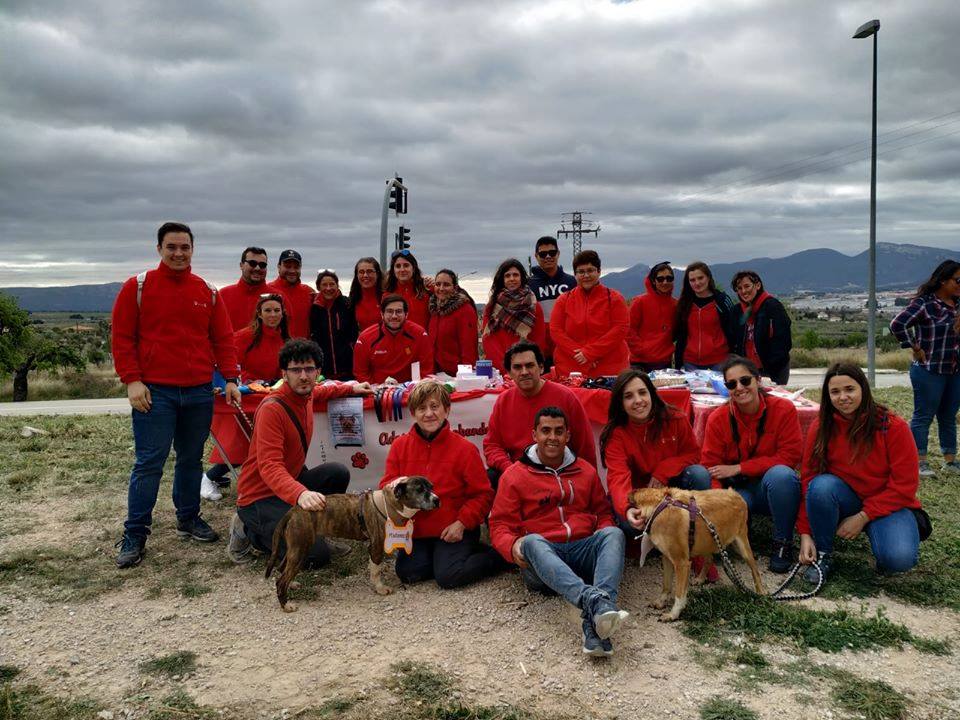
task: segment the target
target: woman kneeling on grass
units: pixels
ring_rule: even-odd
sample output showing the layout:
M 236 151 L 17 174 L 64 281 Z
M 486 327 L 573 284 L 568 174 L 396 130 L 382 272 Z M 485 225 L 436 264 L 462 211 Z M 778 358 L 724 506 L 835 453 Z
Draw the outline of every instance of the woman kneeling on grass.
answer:
M 388 454 L 384 475 L 380 483 L 381 488 L 400 476 L 421 475 L 428 477 L 441 501 L 438 509 L 418 512 L 414 520 L 413 555 L 398 550 L 395 572 L 403 583 L 412 583 L 434 578 L 441 588 L 453 588 L 473 583 L 504 568 L 504 563 L 492 548 L 479 543 L 479 527 L 489 514 L 494 494 L 477 448 L 463 437 L 451 431 L 447 419 L 450 408 L 450 395 L 446 388 L 436 381 L 428 380 L 416 385 L 409 396 L 408 407 L 415 421 L 411 430 L 394 441 Z
M 887 408 L 874 402 L 866 376 L 857 365 L 839 362 L 827 369 L 822 389 L 819 419 L 809 430 L 803 461 L 804 502 L 796 525 L 801 534 L 800 562 L 807 564 L 818 561 L 825 578 L 831 567 L 834 535 L 851 540 L 866 531 L 879 572 L 895 573 L 907 571 L 918 563 L 920 535 L 914 510 L 922 507 L 916 496 L 919 483 L 917 450 L 908 424 Z M 813 583 L 817 581 L 816 570 L 809 568 L 804 577 Z

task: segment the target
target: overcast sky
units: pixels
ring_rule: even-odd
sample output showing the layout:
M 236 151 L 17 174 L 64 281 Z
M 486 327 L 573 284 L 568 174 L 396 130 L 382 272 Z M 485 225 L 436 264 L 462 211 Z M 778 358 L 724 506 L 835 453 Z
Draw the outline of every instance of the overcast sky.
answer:
M 426 272 L 447 265 L 469 276 L 474 290 L 505 256 L 530 254 L 536 237 L 557 231 L 563 211 L 586 209 L 603 230 L 584 245 L 600 250 L 605 270 L 664 259 L 730 261 L 824 247 L 859 253 L 868 243 L 871 41 L 850 39 L 859 24 L 878 16 L 880 36 L 878 240 L 960 249 L 960 11 L 955 0 L 895 2 L 661 0 L 529 2 L 234 0 L 94 1 L 4 0 L 0 8 L 0 286 L 115 282 L 156 263 L 155 230 L 164 219 L 188 221 L 197 235 L 193 269 L 220 285 L 236 280 L 239 251 L 247 244 L 266 246 L 273 261 L 285 246 L 302 250 L 306 275 L 327 266 L 348 277 L 357 256 L 377 253 L 384 180 L 398 171 L 408 185 L 413 246 Z M 390 243 L 398 221 L 390 215 Z

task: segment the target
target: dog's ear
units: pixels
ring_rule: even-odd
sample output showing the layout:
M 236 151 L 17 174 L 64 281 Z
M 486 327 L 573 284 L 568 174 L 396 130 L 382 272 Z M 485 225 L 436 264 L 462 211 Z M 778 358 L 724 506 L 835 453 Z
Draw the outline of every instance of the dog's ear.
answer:
M 407 486 L 406 478 L 403 478 L 396 481 L 392 484 L 393 488 L 393 492 L 395 497 L 399 502 L 405 494 Z

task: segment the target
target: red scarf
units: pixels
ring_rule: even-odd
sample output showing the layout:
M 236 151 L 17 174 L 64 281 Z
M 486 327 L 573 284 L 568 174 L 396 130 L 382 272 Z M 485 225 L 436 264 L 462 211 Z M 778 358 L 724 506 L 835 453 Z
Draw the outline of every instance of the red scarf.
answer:
M 771 297 L 765 290 L 757 294 L 752 303 L 748 304 L 741 301 L 740 304 L 743 311 L 743 323 L 754 324 L 756 314 L 763 303 L 764 302 Z

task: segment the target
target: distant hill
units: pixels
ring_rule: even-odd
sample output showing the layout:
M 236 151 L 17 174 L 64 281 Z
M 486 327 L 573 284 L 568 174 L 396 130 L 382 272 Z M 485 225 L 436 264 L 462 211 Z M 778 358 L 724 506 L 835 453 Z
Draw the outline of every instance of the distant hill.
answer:
M 852 257 L 830 249 L 815 249 L 802 251 L 782 258 L 757 258 L 731 263 L 718 263 L 709 265 L 719 287 L 729 292 L 731 278 L 739 269 L 755 270 L 763 280 L 765 289 L 775 295 L 791 295 L 801 291 L 824 292 L 862 292 L 867 290 L 868 254 L 867 250 Z M 915 288 L 928 277 L 933 269 L 943 260 L 960 256 L 960 251 L 906 244 L 877 243 L 877 289 L 906 289 Z M 602 279 L 604 284 L 619 291 L 628 298 L 644 292 L 644 280 L 649 270 L 649 265 L 638 264 L 621 272 L 606 274 Z M 680 288 L 679 281 L 675 286 L 678 295 Z
M 21 308 L 33 312 L 108 312 L 112 310 L 114 301 L 123 283 L 115 282 L 103 284 L 54 287 L 14 287 L 0 288 L 0 292 L 13 296 L 17 301 Z

